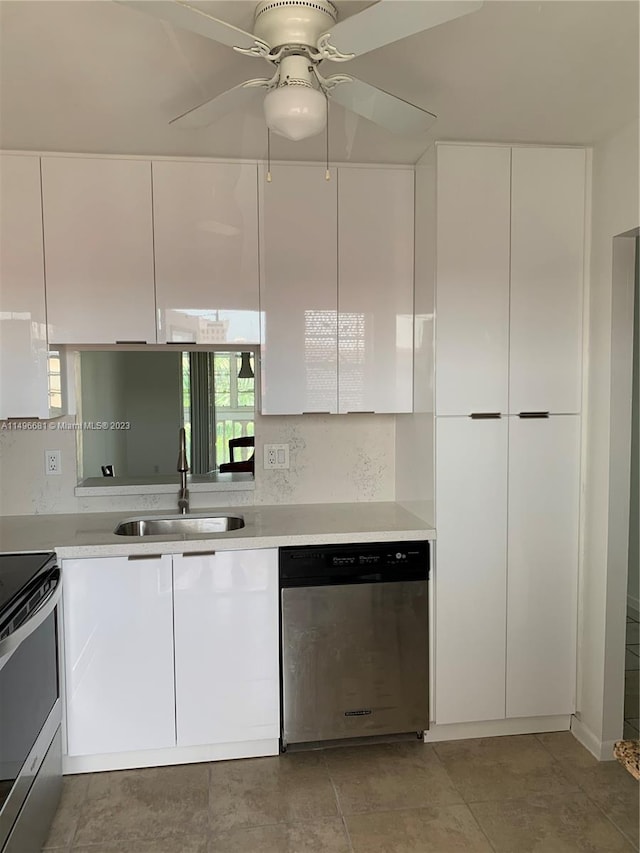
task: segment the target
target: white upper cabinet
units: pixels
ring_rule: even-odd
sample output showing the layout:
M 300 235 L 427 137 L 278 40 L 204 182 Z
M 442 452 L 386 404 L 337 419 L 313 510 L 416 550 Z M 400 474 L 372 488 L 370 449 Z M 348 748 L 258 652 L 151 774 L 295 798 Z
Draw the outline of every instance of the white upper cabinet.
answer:
M 241 742 L 279 738 L 278 549 L 219 552 L 213 555 L 174 555 L 174 613 L 177 743 L 182 746 Z
M 505 669 L 507 565 L 507 418 L 479 419 L 449 417 L 436 419 L 436 489 L 437 559 L 434 575 L 435 597 L 435 723 L 442 724 L 501 719 L 505 717 Z
M 414 178 L 411 170 L 377 168 L 341 168 L 326 182 L 324 167 L 288 165 L 272 168 L 273 182 L 267 182 L 265 168 L 260 169 L 260 278 L 262 322 L 262 414 L 298 414 L 308 412 L 411 412 L 413 400 L 413 282 Z
M 69 755 L 90 755 L 175 746 L 175 723 L 171 555 L 159 557 L 120 557 L 64 560 L 62 565 L 63 583 L 64 644 L 67 740 Z
M 338 305 L 339 413 L 369 411 L 383 413 L 411 412 L 413 400 L 413 258 L 414 178 L 412 170 L 344 167 L 338 170 Z
M 69 157 L 43 157 L 42 176 L 48 326 L 50 343 L 107 344 L 123 341 L 156 342 L 151 189 L 151 166 L 150 161 Z
M 438 145 L 437 153 L 436 391 L 435 395 L 436 415 L 467 415 L 473 412 L 507 412 L 508 396 L 510 203 L 510 151 L 509 147 Z
M 337 412 L 337 292 L 336 269 L 337 247 L 337 182 L 333 171 L 331 181 L 325 181 L 325 167 L 288 165 L 272 167 L 272 182 L 267 182 L 264 166 L 259 169 L 260 248 L 260 279 L 262 322 L 262 414 L 298 414 L 306 412 Z
M 165 161 L 152 163 L 156 291 L 158 327 L 158 342 L 191 342 L 203 344 L 260 344 L 259 303 L 257 201 L 257 166 L 248 164 Z
M 436 411 L 437 415 L 463 415 L 472 412 L 530 412 L 575 413 L 580 412 L 585 208 L 585 150 L 579 149 L 449 145 L 437 146 Z
M 47 372 L 47 338 L 43 252 L 40 173 L 39 158 L 34 156 L 2 155 L 0 159 L 0 418 L 47 418 L 49 414 Z
M 517 717 L 571 714 L 575 709 L 577 594 L 579 507 L 580 422 L 579 416 L 554 416 L 540 419 L 509 418 L 508 565 L 507 652 L 507 717 Z
M 543 148 L 513 148 L 512 159 L 511 304 L 510 368 L 510 412 L 547 411 L 561 413 L 580 412 L 581 388 L 583 268 L 585 215 L 585 151 L 581 149 Z

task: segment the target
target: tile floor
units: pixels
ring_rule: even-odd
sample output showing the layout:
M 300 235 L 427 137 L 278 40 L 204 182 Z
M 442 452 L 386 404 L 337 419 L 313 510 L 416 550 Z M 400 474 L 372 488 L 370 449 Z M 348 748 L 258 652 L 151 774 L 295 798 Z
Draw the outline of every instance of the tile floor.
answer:
M 640 669 L 640 646 L 638 614 L 633 611 L 629 610 L 627 614 L 625 662 L 625 691 L 624 714 L 624 738 L 631 739 L 640 739 L 640 689 L 639 685 Z
M 65 777 L 62 801 L 45 849 L 78 853 L 423 853 L 492 853 L 551 853 L 632 851 L 638 849 L 638 783 L 616 762 L 599 763 L 567 732 L 448 742 L 431 745 L 414 742 L 340 748 L 263 758 Z

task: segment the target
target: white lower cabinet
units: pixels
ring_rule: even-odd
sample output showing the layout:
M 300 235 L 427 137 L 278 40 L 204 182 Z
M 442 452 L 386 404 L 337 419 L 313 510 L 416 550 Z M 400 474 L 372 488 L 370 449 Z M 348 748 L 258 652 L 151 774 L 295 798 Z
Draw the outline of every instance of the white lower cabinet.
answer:
M 220 552 L 209 556 L 187 555 L 174 557 L 174 604 L 177 746 L 260 740 L 279 737 L 278 561 L 276 549 Z
M 509 418 L 508 572 L 506 717 L 518 717 L 568 714 L 573 711 L 575 699 L 579 505 L 580 417 L 559 415 L 538 419 Z
M 435 578 L 435 723 L 448 724 L 515 718 L 569 715 L 574 711 L 576 656 L 580 418 L 576 415 L 552 415 L 548 417 L 477 419 L 439 416 L 436 428 L 436 473 L 437 539 Z
M 502 719 L 505 711 L 505 670 L 507 522 L 506 513 L 507 491 L 507 423 L 505 418 L 481 420 L 458 417 L 436 418 L 436 479 L 437 535 L 435 577 L 435 722 L 443 724 Z
M 180 748 L 277 740 L 279 731 L 278 549 L 213 552 L 209 555 L 89 558 L 63 561 L 64 670 L 68 755 L 81 757 L 164 749 L 176 749 L 175 764 L 182 760 L 211 760 L 211 753 L 179 753 Z M 108 769 L 112 767 L 140 766 L 140 760 L 118 756 L 116 765 L 104 760 L 78 769 Z M 265 748 L 248 746 L 222 756 L 226 758 L 265 753 Z M 172 763 L 171 753 L 165 753 L 159 763 Z
M 175 746 L 172 590 L 171 555 L 149 559 L 129 559 L 125 557 L 63 560 L 64 657 L 68 754 L 73 756 L 124 752 Z

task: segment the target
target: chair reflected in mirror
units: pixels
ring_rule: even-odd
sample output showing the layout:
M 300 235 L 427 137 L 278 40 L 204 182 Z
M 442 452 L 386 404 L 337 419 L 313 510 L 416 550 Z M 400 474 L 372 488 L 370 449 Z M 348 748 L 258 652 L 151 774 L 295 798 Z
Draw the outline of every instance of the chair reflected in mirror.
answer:
M 245 436 L 231 439 L 228 442 L 230 462 L 219 465 L 219 473 L 244 472 L 254 473 L 254 453 L 246 460 L 239 460 L 237 462 L 234 458 L 234 450 L 240 448 L 255 447 L 255 436 Z

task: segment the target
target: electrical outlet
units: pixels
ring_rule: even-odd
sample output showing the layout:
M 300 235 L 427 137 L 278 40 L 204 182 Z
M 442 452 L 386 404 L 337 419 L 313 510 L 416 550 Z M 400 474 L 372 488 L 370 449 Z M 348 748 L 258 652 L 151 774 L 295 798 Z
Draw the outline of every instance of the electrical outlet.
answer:
M 289 444 L 264 444 L 264 469 L 289 469 Z
M 45 475 L 57 475 L 61 474 L 61 454 L 60 450 L 45 450 Z

